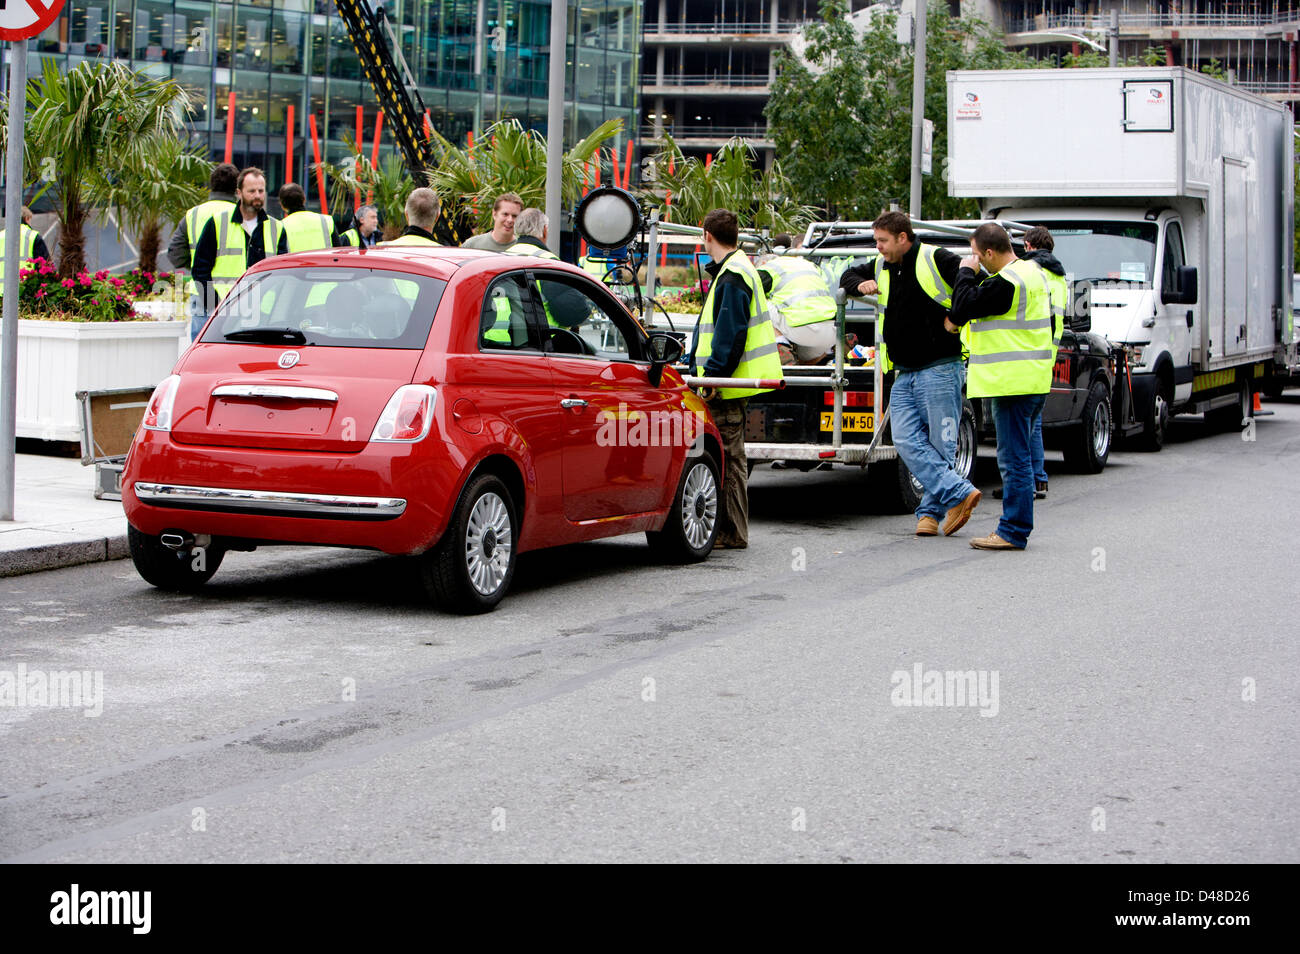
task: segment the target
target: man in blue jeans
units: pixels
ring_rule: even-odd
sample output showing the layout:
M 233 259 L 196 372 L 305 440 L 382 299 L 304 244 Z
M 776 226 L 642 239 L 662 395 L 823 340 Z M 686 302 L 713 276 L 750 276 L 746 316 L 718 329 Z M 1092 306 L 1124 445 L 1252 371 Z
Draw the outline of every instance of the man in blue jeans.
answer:
M 955 471 L 955 456 L 962 404 L 963 369 L 960 341 L 944 329 L 951 302 L 952 287 L 961 261 L 949 250 L 917 242 L 907 214 L 887 211 L 872 224 L 879 257 L 868 264 L 849 268 L 841 278 L 841 286 L 851 296 L 877 294 L 878 311 L 876 341 L 881 374 L 893 368 L 898 372 L 890 393 L 889 404 L 893 441 L 903 462 L 926 490 L 916 513 L 916 536 L 937 536 L 942 518 L 944 535 L 952 535 L 968 521 L 982 493 Z
M 979 225 L 971 239 L 972 255 L 963 260 L 954 289 L 951 319 L 945 319 L 947 329 L 955 334 L 969 322 L 969 395 L 990 399 L 997 433 L 997 455 L 1004 488 L 1003 511 L 996 531 L 971 541 L 971 547 L 987 550 L 1024 549 L 1033 526 L 1034 481 L 1032 439 L 1034 417 L 1040 414 L 1050 387 L 1054 362 L 1053 319 L 1048 281 L 1042 267 L 1031 261 L 1016 258 L 1004 227 L 992 222 Z M 981 283 L 976 275 L 981 265 L 990 275 Z

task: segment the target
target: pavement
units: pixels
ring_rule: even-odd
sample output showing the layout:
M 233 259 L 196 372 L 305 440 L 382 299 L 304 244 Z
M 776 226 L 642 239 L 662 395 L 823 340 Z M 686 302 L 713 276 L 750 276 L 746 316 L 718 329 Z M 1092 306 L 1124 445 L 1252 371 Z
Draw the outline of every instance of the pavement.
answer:
M 79 459 L 18 453 L 15 466 L 15 521 L 0 521 L 0 578 L 40 571 L 127 557 L 127 525 L 121 502 L 94 499 L 94 467 L 82 465 Z
M 1000 508 L 988 498 L 954 537 L 915 538 L 912 518 L 875 512 L 859 472 L 753 471 L 750 546 L 689 567 L 660 566 L 638 535 L 521 555 L 510 593 L 493 614 L 456 618 L 427 605 L 414 562 L 369 552 L 288 546 L 232 553 L 198 594 L 154 590 L 125 562 L 101 562 L 0 580 L 0 863 L 538 861 L 1294 863 L 1299 861 L 1300 641 L 1295 639 L 1295 475 L 1300 467 L 1300 395 L 1290 395 L 1242 434 L 1176 418 L 1162 453 L 1115 452 L 1103 475 L 1068 474 L 1049 450 L 1050 496 L 1034 505 L 1035 529 L 1026 553 L 972 551 L 969 540 L 993 530 Z M 986 494 L 999 483 L 991 446 L 982 447 L 974 479 Z M 5 677 L 42 692 L 4 702 Z

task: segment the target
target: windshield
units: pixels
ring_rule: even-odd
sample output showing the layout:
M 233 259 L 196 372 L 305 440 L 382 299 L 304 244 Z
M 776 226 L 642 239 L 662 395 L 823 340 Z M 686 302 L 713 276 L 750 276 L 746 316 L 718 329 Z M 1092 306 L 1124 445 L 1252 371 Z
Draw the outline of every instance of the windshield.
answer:
M 367 268 L 282 268 L 246 277 L 223 302 L 201 339 L 205 343 L 262 343 L 374 348 L 422 349 L 426 343 L 435 312 L 447 283 L 441 280 L 409 273 Z
M 1034 223 L 1048 227 L 1055 241 L 1054 254 L 1064 267 L 1070 280 L 1113 281 L 1136 283 L 1152 282 L 1158 231 L 1156 223 L 1121 222 L 1057 221 Z

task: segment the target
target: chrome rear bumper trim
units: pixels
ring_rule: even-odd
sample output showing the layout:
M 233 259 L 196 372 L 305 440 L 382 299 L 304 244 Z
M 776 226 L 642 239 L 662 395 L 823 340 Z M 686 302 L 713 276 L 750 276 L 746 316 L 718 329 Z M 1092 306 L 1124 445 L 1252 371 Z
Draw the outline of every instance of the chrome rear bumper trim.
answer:
M 393 519 L 404 514 L 406 499 L 391 497 L 373 497 L 277 492 L 240 489 L 175 485 L 136 481 L 132 490 L 140 501 L 157 506 L 223 512 L 352 520 L 380 520 Z

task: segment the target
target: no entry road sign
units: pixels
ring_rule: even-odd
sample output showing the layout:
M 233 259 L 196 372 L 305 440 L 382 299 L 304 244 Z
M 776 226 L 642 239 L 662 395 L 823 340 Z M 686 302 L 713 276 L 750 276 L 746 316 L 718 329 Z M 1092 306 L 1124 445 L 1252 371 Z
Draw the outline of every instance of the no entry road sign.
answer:
M 0 0 L 0 39 L 14 41 L 30 38 L 39 34 L 55 21 L 64 5 L 65 0 Z

